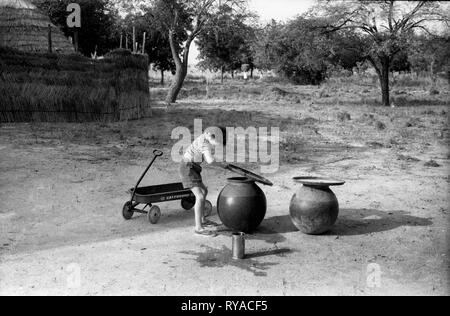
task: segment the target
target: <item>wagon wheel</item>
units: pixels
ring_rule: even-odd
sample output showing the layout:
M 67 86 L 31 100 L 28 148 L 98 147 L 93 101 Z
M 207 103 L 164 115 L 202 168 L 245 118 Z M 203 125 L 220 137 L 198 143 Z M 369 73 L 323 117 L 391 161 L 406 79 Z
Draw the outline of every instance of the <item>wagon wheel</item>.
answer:
M 210 216 L 212 212 L 213 208 L 212 203 L 210 201 L 206 200 L 205 203 L 203 215 L 205 218 Z
M 125 220 L 129 220 L 133 217 L 134 213 L 132 210 L 132 203 L 129 201 L 125 203 L 122 210 L 122 215 Z
M 161 212 L 159 207 L 157 206 L 152 206 L 147 214 L 148 219 L 150 223 L 155 224 L 158 222 L 161 216 Z
M 188 211 L 192 209 L 194 207 L 196 199 L 194 198 L 196 197 L 187 197 L 189 198 L 184 198 L 181 200 L 181 204 L 182 208 Z

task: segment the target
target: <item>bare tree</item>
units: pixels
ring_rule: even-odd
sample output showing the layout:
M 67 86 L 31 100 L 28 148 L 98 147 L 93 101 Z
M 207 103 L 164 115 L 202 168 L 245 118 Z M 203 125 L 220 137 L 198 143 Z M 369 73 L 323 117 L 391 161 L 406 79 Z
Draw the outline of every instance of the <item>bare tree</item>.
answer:
M 415 33 L 424 32 L 428 34 L 434 34 L 444 31 L 448 32 L 449 20 L 449 12 L 441 7 L 442 3 L 430 1 L 333 1 L 329 0 L 318 3 L 308 14 L 315 18 L 320 17 L 324 23 L 322 27 L 325 33 L 338 31 L 344 29 L 354 29 L 366 35 L 367 40 L 366 57 L 376 71 L 380 81 L 382 96 L 382 102 L 386 107 L 390 105 L 389 75 L 391 63 L 397 54 L 408 47 L 410 40 Z

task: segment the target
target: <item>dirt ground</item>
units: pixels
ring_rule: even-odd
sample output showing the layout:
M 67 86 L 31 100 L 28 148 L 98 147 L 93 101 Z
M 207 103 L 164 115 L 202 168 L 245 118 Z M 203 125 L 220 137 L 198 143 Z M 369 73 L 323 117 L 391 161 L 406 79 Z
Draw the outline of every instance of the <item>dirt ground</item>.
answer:
M 218 86 L 212 97 L 189 96 L 170 108 L 155 108 L 152 117 L 131 122 L 70 124 L 66 123 L 1 124 L 0 132 L 0 295 L 7 295 L 87 295 L 396 295 L 448 295 L 450 287 L 449 244 L 449 169 L 448 88 L 433 98 L 420 89 L 405 88 L 409 95 L 396 108 L 387 108 L 371 103 L 379 88 L 341 87 L 335 92 L 333 85 L 326 88 L 253 85 L 231 87 L 240 97 L 233 99 Z M 182 210 L 178 201 L 161 204 L 162 217 L 158 225 L 151 225 L 144 216 L 137 215 L 130 221 L 123 220 L 120 210 L 129 197 L 126 190 L 133 186 L 148 163 L 154 148 L 162 149 L 166 155 L 157 161 L 144 181 L 144 185 L 178 181 L 177 165 L 170 161 L 171 130 L 177 126 L 192 127 L 194 118 L 203 118 L 208 125 L 280 127 L 282 140 L 280 148 L 281 164 L 279 172 L 266 176 L 276 184 L 272 187 L 262 187 L 267 196 L 268 208 L 266 219 L 255 234 L 247 236 L 247 260 L 235 261 L 230 257 L 231 239 L 228 231 L 214 239 L 193 235 L 193 212 Z M 333 188 L 339 200 L 341 209 L 338 221 L 331 231 L 321 236 L 305 236 L 294 227 L 289 217 L 289 202 L 297 186 L 291 177 L 306 175 L 326 176 L 346 180 L 345 186 Z M 204 177 L 214 204 L 230 173 L 205 168 Z M 215 210 L 211 219 L 219 222 Z M 257 172 L 256 165 L 246 165 Z

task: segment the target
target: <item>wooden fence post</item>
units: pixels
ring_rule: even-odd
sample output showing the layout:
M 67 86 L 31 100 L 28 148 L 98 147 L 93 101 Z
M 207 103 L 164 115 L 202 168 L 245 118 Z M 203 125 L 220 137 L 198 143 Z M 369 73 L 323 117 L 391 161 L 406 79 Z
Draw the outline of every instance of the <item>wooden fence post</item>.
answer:
M 146 32 L 144 32 L 143 39 L 142 50 L 142 54 L 145 54 L 145 50 L 146 38 Z
M 78 52 L 79 50 L 79 36 L 78 31 L 76 28 L 74 31 L 74 41 L 75 51 Z
M 51 26 L 52 25 L 48 24 L 48 52 L 51 53 L 52 53 L 52 33 Z
M 137 28 L 133 27 L 133 53 L 136 53 L 136 29 Z

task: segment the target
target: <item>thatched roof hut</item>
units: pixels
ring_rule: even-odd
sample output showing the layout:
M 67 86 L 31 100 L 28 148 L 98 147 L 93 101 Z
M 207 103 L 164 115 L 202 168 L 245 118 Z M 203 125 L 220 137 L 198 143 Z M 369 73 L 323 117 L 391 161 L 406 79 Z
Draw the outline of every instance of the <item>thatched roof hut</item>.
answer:
M 75 52 L 73 45 L 56 26 L 52 24 L 48 16 L 44 14 L 33 4 L 26 0 L 0 0 L 0 46 L 11 47 L 22 51 L 31 52 L 48 52 L 48 27 L 51 26 L 52 32 L 52 47 L 54 52 L 66 54 Z

